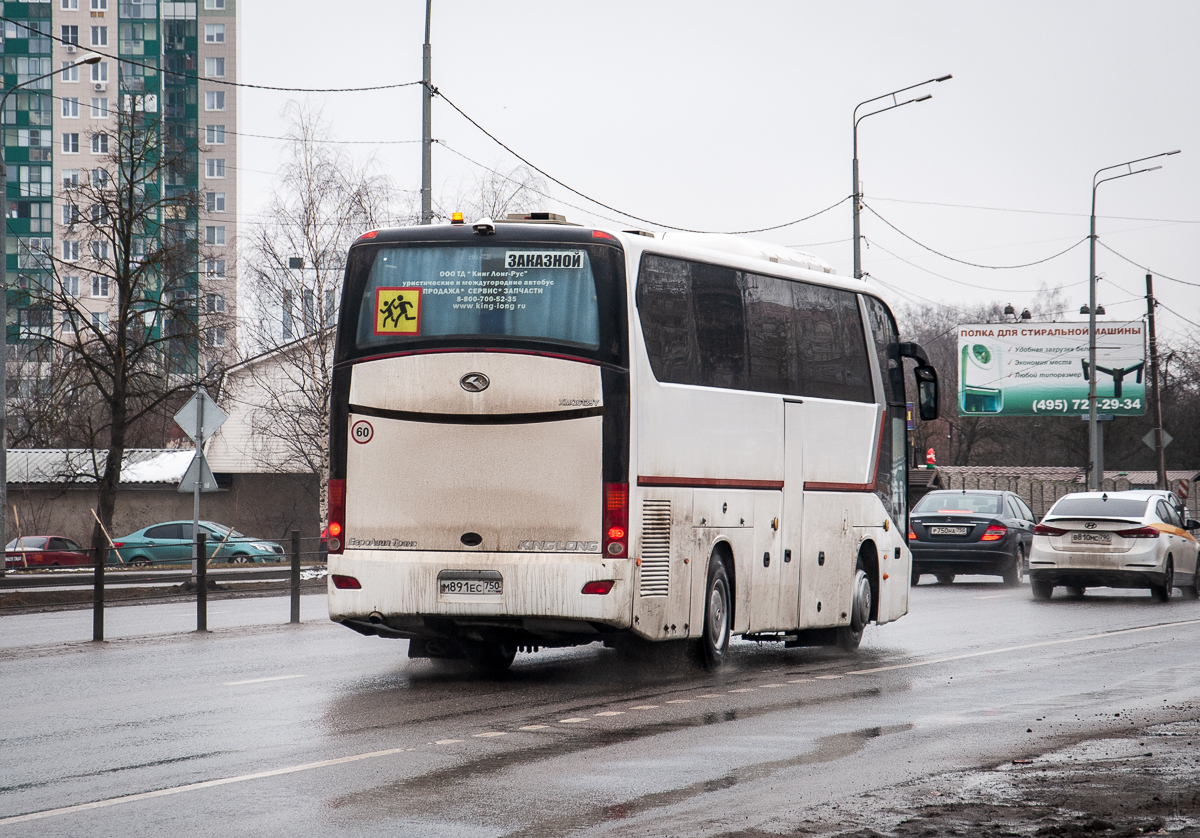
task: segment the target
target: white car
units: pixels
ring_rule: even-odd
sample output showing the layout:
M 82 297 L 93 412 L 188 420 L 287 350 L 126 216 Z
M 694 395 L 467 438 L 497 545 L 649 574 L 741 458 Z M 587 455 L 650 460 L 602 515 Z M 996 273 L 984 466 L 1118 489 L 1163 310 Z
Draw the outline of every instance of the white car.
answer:
M 1161 489 L 1117 492 L 1091 492 L 1070 494 L 1059 499 L 1035 528 L 1029 559 L 1029 575 L 1034 599 L 1050 600 L 1055 586 L 1065 586 L 1073 594 L 1080 597 L 1088 587 L 1149 588 L 1158 601 L 1167 602 L 1176 586 L 1189 598 L 1200 598 L 1200 545 L 1194 533 L 1200 529 L 1200 522 L 1185 517 L 1185 510 L 1174 495 Z

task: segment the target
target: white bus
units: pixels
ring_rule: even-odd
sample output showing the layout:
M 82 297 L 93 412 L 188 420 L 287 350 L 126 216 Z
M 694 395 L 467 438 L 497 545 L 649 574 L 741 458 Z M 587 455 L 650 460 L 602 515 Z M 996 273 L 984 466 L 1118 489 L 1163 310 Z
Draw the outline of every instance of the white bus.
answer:
M 688 237 L 580 227 L 547 213 L 516 221 L 380 230 L 362 235 L 349 252 L 339 324 L 332 398 L 329 527 L 329 617 L 363 634 L 408 639 L 410 657 L 465 657 L 493 670 L 508 667 L 517 651 L 600 642 L 685 641 L 709 669 L 722 663 L 732 635 L 798 645 L 858 645 L 867 622 L 886 623 L 907 613 L 912 558 L 906 546 L 906 415 L 902 356 L 914 357 L 922 418 L 936 418 L 937 380 L 918 346 L 899 343 L 893 315 L 865 282 L 836 277 L 820 261 L 785 249 L 728 237 Z

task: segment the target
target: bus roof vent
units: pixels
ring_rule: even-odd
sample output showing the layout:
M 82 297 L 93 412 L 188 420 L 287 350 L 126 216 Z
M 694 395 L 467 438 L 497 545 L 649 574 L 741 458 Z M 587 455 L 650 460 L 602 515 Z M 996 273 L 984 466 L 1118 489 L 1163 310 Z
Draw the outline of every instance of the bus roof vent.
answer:
M 581 226 L 568 221 L 564 216 L 556 213 L 546 212 L 529 212 L 527 213 L 509 213 L 504 220 L 511 223 L 541 223 L 560 224 L 574 226 Z
M 627 234 L 637 235 L 646 237 L 655 238 L 655 234 L 652 232 L 641 230 L 632 229 L 621 231 Z

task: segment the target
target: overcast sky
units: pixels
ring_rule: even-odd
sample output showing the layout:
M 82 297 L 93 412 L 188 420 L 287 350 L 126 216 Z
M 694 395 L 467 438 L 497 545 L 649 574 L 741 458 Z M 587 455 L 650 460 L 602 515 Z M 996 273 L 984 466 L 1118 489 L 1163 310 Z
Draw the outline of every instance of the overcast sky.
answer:
M 580 192 L 634 215 L 675 226 L 726 231 L 770 226 L 811 214 L 851 194 L 851 114 L 859 101 L 950 72 L 954 80 L 924 88 L 934 99 L 869 118 L 859 128 L 860 173 L 867 205 L 915 240 L 959 259 L 993 266 L 1038 261 L 1087 238 L 1092 175 L 1100 167 L 1179 148 L 1157 171 L 1101 185 L 1097 206 L 1101 242 L 1157 273 L 1200 284 L 1200 64 L 1196 52 L 1200 5 L 1196 2 L 720 2 L 490 2 L 433 0 L 433 83 L 460 108 L 530 161 Z M 277 3 L 240 3 L 240 82 L 299 87 L 349 87 L 420 80 L 424 0 L 294 0 L 283 15 Z M 1041 265 L 1011 271 L 972 268 L 929 253 L 864 210 L 864 266 L 893 302 L 1001 300 L 1025 308 L 1043 284 L 1063 287 L 1074 320 L 1087 297 L 1088 243 Z M 303 95 L 244 90 L 240 102 L 241 133 L 279 136 L 285 129 L 281 110 L 290 97 L 320 106 L 339 140 L 409 141 L 421 138 L 420 87 L 383 92 Z M 852 274 L 851 209 L 848 202 L 815 219 L 758 237 L 816 252 L 844 275 Z M 1112 320 L 1144 315 L 1144 271 L 1099 247 L 1099 298 Z M 441 101 L 434 100 L 434 137 L 481 164 L 507 171 L 519 163 Z M 241 207 L 253 221 L 271 187 L 283 147 L 274 139 L 242 138 Z M 1162 331 L 1180 337 L 1200 331 L 1182 318 L 1200 323 L 1200 288 L 1160 279 L 1155 288 L 1159 301 L 1182 315 L 1162 312 Z M 373 155 L 400 189 L 420 186 L 420 145 L 348 145 L 354 155 Z M 481 171 L 444 148 L 434 147 L 434 193 L 451 195 L 470 186 Z M 600 223 L 614 215 L 554 185 L 546 207 L 580 221 Z

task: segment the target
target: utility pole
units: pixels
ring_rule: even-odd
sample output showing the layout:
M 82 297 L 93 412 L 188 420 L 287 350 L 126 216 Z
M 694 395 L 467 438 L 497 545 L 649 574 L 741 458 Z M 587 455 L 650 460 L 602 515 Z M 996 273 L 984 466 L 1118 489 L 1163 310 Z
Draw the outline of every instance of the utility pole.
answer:
M 1155 426 L 1154 431 L 1157 474 L 1157 488 L 1162 489 L 1168 488 L 1166 475 L 1162 412 L 1158 376 L 1158 359 L 1155 323 L 1155 312 L 1156 302 L 1153 294 L 1152 275 L 1146 274 L 1146 294 L 1148 314 L 1151 395 L 1154 405 L 1154 414 Z
M 430 25 L 431 9 L 432 0 L 426 0 L 425 39 L 423 50 L 423 119 L 422 164 L 421 213 L 421 224 L 426 225 L 432 224 L 433 219 L 431 193 L 432 189 L 432 176 L 431 153 L 432 138 L 431 117 L 432 99 Z

